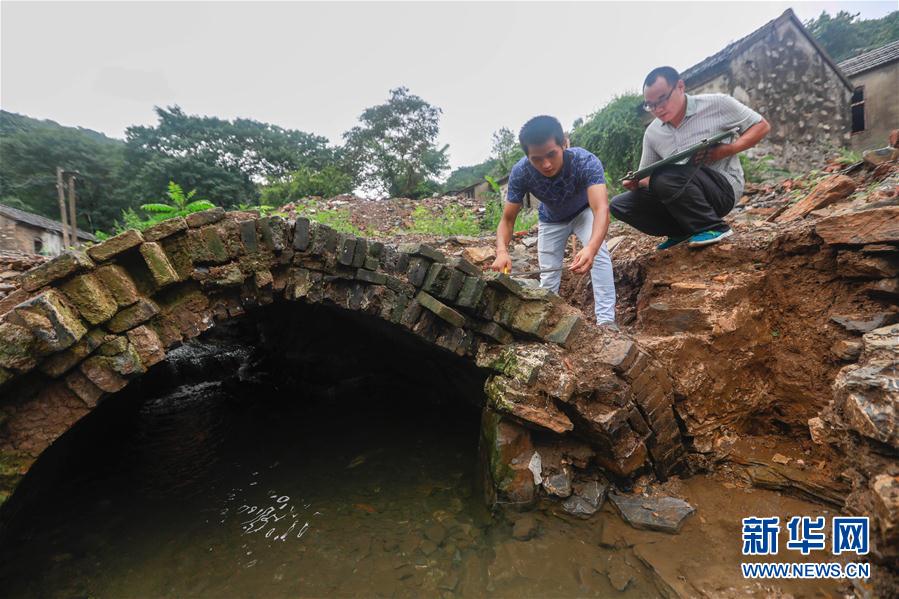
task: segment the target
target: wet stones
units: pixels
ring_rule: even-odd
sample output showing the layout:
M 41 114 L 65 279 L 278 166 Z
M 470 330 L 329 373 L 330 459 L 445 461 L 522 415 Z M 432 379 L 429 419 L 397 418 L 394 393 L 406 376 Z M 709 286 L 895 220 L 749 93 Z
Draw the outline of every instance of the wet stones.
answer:
M 562 504 L 563 509 L 570 514 L 580 517 L 588 517 L 598 511 L 602 506 L 609 490 L 609 483 L 604 479 L 600 480 L 592 480 L 575 482 L 573 486 L 574 493 Z
M 518 517 L 513 524 L 512 533 L 513 538 L 519 541 L 527 541 L 538 535 L 538 525 L 535 516 L 532 514 L 525 514 Z
M 609 498 L 624 520 L 633 527 L 650 530 L 656 530 L 673 534 L 679 532 L 686 518 L 696 511 L 688 502 L 672 497 L 659 497 L 651 498 L 639 496 L 628 496 L 610 492 Z

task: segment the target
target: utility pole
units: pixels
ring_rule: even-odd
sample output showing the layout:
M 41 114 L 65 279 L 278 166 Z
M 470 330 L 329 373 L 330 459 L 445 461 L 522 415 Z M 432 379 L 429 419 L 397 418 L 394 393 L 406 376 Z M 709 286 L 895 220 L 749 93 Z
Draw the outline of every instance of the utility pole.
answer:
M 63 171 L 62 167 L 57 167 L 57 188 L 62 227 L 63 247 L 65 249 L 69 248 L 68 227 L 68 223 L 66 209 L 65 194 L 63 180 Z
M 67 171 L 68 179 L 69 205 L 70 218 L 69 218 L 71 229 L 70 240 L 73 247 L 79 247 L 79 241 L 77 233 L 76 205 L 75 182 L 75 177 L 78 172 Z

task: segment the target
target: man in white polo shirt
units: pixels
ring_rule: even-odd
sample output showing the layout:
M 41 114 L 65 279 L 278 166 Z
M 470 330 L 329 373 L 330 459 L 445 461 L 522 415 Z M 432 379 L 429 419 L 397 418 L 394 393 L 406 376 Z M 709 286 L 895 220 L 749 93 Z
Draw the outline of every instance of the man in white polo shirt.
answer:
M 666 158 L 718 133 L 738 129 L 739 136 L 728 143 L 718 144 L 695 156 L 691 164 L 664 166 L 640 181 L 627 181 L 623 184 L 629 191 L 614 197 L 610 205 L 610 212 L 618 219 L 649 235 L 667 236 L 667 240 L 657 246 L 660 251 L 686 241 L 693 248 L 715 243 L 733 233 L 723 219 L 743 193 L 744 178 L 737 154 L 754 146 L 770 131 L 770 125 L 761 115 L 730 96 L 723 94 L 688 95 L 678 72 L 671 67 L 659 67 L 650 72 L 644 82 L 644 108 L 656 117 L 645 131 L 640 168 Z

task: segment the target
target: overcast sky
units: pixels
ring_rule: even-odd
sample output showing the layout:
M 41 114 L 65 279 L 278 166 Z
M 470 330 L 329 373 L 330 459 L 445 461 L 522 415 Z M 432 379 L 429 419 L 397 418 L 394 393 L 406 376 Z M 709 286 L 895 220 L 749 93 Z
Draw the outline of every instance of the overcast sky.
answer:
M 245 117 L 323 135 L 336 144 L 366 107 L 386 101 L 388 90 L 401 85 L 443 109 L 440 142 L 449 144 L 452 167 L 477 163 L 489 155 L 491 133 L 503 125 L 516 131 L 526 119 L 541 112 L 556 115 L 567 129 L 576 118 L 593 113 L 616 94 L 637 89 L 648 69 L 665 63 L 684 70 L 793 7 L 801 20 L 842 9 L 861 13 L 862 18 L 878 18 L 896 9 L 896 0 L 881 2 L 748 2 L 408 3 L 117 2 L 0 2 L 0 106 L 6 110 L 93 129 L 122 139 L 127 125 L 156 123 L 153 106 L 179 105 L 188 113 L 232 118 Z

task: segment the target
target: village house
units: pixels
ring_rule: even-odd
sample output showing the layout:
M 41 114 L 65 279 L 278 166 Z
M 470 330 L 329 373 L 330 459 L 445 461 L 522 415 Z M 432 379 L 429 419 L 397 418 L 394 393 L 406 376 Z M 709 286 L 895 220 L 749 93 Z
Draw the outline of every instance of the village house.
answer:
M 61 223 L 35 214 L 0 204 L 0 250 L 14 251 L 52 256 L 56 256 L 64 250 Z M 78 238 L 81 242 L 97 240 L 94 236 L 78 229 Z
M 719 52 L 682 72 L 688 93 L 726 93 L 762 114 L 771 124 L 771 132 L 760 144 L 747 153 L 751 156 L 773 155 L 772 165 L 798 172 L 821 165 L 823 154 L 849 145 L 851 128 L 850 99 L 855 86 L 805 28 L 790 8 L 783 14 L 745 37 L 730 44 Z
M 838 65 L 852 83 L 854 88 L 851 100 L 851 141 L 853 149 L 864 150 L 877 148 L 885 146 L 891 130 L 899 128 L 899 102 L 896 97 L 899 92 L 899 41 L 895 41 L 881 47 L 843 61 Z

